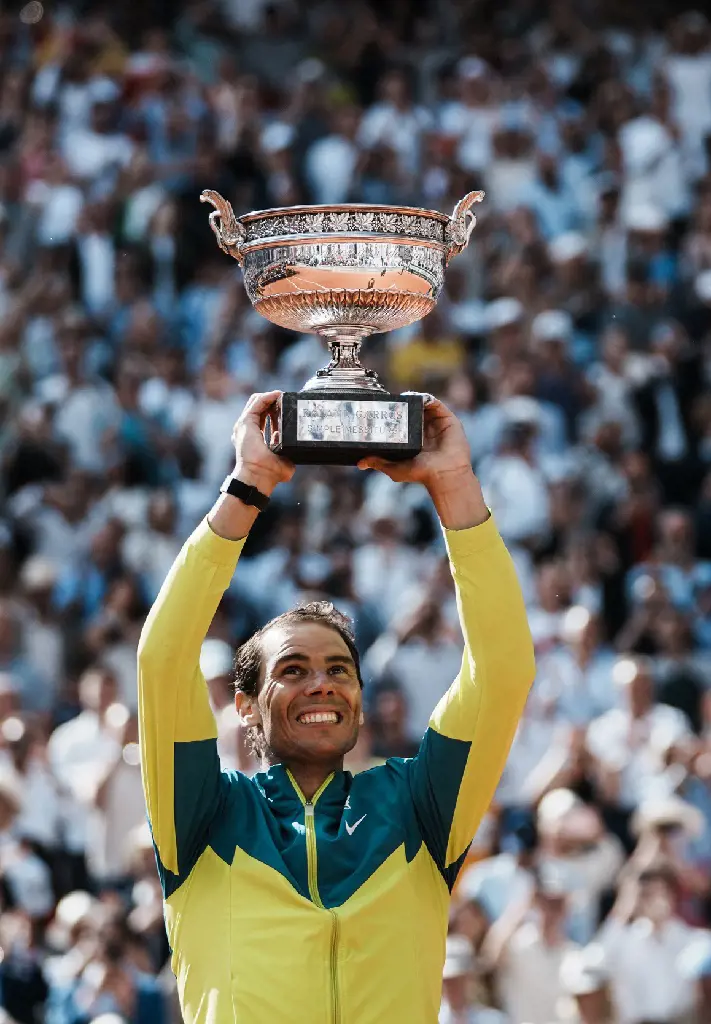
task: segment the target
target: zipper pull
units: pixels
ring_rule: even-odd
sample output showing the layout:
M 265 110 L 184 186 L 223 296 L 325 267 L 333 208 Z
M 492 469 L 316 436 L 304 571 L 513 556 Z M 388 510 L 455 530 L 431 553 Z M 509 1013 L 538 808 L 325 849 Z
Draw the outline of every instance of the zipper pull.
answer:
M 305 816 L 313 819 L 314 813 L 314 804 L 308 801 L 305 805 Z

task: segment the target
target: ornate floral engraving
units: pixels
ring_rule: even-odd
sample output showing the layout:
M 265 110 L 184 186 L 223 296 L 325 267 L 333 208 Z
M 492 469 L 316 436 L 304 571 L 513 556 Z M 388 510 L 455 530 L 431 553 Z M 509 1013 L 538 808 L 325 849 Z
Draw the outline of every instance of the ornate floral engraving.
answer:
M 374 230 L 375 218 L 374 212 L 366 211 L 361 212 L 356 212 L 353 217 L 354 225 L 357 230 L 369 232 Z
M 349 229 L 349 212 L 340 212 L 338 213 L 331 213 L 329 216 L 329 226 L 332 231 L 337 232 L 347 232 Z
M 319 234 L 328 232 L 339 233 L 367 233 L 396 234 L 418 239 L 445 242 L 445 224 L 434 216 L 386 213 L 364 210 L 345 210 L 326 213 L 318 211 L 312 213 L 289 215 L 277 214 L 262 217 L 244 222 L 248 244 L 267 238 L 276 238 L 297 235 Z
M 399 215 L 393 214 L 380 214 L 381 231 L 393 234 L 397 233 L 403 229 L 402 219 Z

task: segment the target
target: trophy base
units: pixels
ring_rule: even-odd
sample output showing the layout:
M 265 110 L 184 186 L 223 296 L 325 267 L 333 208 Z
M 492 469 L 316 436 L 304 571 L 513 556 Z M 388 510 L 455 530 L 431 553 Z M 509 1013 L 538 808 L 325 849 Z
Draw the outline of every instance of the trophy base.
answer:
M 415 457 L 422 449 L 423 437 L 424 400 L 421 395 L 394 395 L 379 391 L 366 391 L 321 390 L 282 394 L 279 420 L 280 442 L 273 450 L 298 465 L 354 465 L 363 458 L 374 455 L 392 461 L 402 461 Z

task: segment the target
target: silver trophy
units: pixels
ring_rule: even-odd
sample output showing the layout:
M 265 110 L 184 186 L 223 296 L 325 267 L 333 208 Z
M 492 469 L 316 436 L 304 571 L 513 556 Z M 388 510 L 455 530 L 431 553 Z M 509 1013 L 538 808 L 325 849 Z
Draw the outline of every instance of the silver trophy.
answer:
M 471 192 L 457 204 L 451 217 L 426 209 L 375 205 L 301 206 L 252 212 L 236 218 L 229 202 L 215 191 L 205 190 L 200 199 L 215 206 L 208 220 L 222 250 L 236 259 L 242 269 L 246 290 L 255 309 L 274 324 L 299 332 L 314 332 L 326 339 L 332 360 L 296 393 L 283 393 L 279 411 L 279 442 L 274 450 L 298 464 L 353 464 L 372 453 L 392 460 L 412 458 L 422 449 L 424 398 L 418 394 L 391 395 L 379 381 L 376 373 L 360 364 L 359 353 L 363 340 L 371 334 L 399 329 L 429 314 L 442 291 L 446 265 L 467 246 L 476 221 L 471 206 L 485 197 L 482 191 Z

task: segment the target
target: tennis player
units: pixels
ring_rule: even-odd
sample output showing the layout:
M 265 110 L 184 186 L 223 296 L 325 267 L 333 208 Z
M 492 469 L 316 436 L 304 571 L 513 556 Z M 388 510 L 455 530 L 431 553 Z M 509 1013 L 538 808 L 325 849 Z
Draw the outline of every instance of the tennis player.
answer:
M 344 757 L 355 745 L 362 718 L 362 678 L 349 621 L 325 602 L 308 605 L 273 619 L 238 650 L 235 666 L 237 708 L 263 758 L 263 770 L 252 778 L 219 769 L 214 721 L 199 664 L 200 647 L 219 603 L 234 574 L 246 535 L 275 487 L 291 478 L 295 467 L 270 451 L 263 432 L 279 391 L 253 395 L 233 430 L 237 464 L 208 516 L 185 543 L 146 621 L 139 648 L 139 698 L 144 788 L 165 902 L 165 918 L 185 1024 L 437 1024 L 450 892 L 471 841 L 499 780 L 534 674 L 532 644 L 515 570 L 482 497 L 461 423 L 442 403 L 431 398 L 425 407 L 425 450 L 413 460 L 398 465 L 370 457 L 359 466 L 380 470 L 396 481 L 414 481 L 426 486 L 442 524 L 456 588 L 465 647 L 461 671 L 435 710 L 416 758 L 395 760 L 353 777 L 342 769 Z

